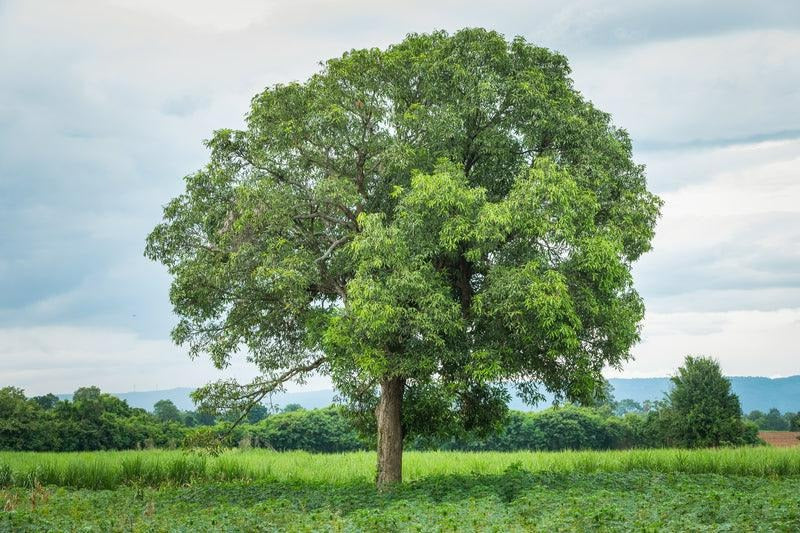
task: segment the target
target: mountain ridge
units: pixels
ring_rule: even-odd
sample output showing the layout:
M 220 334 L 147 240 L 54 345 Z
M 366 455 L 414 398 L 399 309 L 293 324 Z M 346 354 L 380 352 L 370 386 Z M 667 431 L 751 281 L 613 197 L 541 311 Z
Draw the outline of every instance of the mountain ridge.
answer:
M 782 412 L 791 411 L 800 411 L 800 375 L 786 377 L 774 378 L 759 376 L 729 376 L 733 391 L 739 396 L 742 409 L 745 413 L 755 410 L 767 411 L 774 407 Z M 614 399 L 619 400 L 628 398 L 640 402 L 662 399 L 670 386 L 670 377 L 651 377 L 649 378 L 614 378 L 608 379 L 613 388 Z M 129 405 L 150 410 L 159 399 L 170 399 L 180 410 L 194 410 L 194 405 L 189 396 L 194 389 L 186 387 L 149 391 L 131 391 L 111 394 L 126 401 Z M 272 405 L 282 407 L 291 403 L 298 404 L 308 409 L 324 407 L 332 403 L 336 392 L 330 388 L 324 390 L 291 392 L 276 394 L 271 401 Z M 516 396 L 512 395 L 511 408 L 525 411 L 540 410 L 549 406 L 553 398 L 548 396 L 545 401 L 533 407 L 526 405 Z M 59 394 L 60 399 L 70 399 L 72 394 Z

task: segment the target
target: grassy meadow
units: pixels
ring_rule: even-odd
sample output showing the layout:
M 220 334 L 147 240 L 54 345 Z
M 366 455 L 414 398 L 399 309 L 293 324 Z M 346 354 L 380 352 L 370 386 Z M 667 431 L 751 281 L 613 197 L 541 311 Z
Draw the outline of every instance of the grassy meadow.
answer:
M 760 447 L 700 450 L 654 450 L 517 453 L 407 452 L 404 461 L 405 484 L 382 494 L 374 490 L 375 453 L 362 452 L 330 455 L 258 450 L 232 450 L 216 456 L 178 451 L 144 451 L 57 453 L 0 452 L 0 531 L 181 531 L 212 530 L 233 531 L 370 531 L 416 530 L 421 531 L 560 531 L 767 530 L 800 531 L 800 450 Z
M 313 454 L 305 452 L 277 452 L 260 449 L 242 451 L 235 449 L 218 455 L 166 450 L 57 453 L 37 452 L 0 452 L 0 487 L 33 487 L 37 485 L 92 489 L 114 489 L 122 485 L 145 486 L 152 487 L 226 481 L 299 482 L 313 484 L 335 485 L 373 482 L 375 475 L 375 454 L 370 452 L 354 452 L 339 454 Z M 708 474 L 769 477 L 800 476 L 800 449 L 759 447 L 693 450 L 671 449 L 608 451 L 523 452 L 461 452 L 409 451 L 404 454 L 404 481 L 416 481 L 439 476 L 500 475 L 512 469 L 532 473 L 614 473 L 638 471 L 665 473 Z

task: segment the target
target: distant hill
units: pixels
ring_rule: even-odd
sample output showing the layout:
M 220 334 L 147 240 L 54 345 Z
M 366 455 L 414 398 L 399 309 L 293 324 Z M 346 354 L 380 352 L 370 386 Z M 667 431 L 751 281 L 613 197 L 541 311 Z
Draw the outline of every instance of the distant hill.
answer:
M 733 376 L 729 377 L 733 390 L 739 397 L 743 412 L 748 413 L 753 410 L 767 411 L 773 407 L 778 409 L 782 412 L 793 411 L 800 411 L 800 375 L 783 378 Z M 608 380 L 613 388 L 613 395 L 616 400 L 631 399 L 641 403 L 647 400 L 661 400 L 670 388 L 671 382 L 669 378 L 613 378 Z M 532 410 L 523 404 L 520 400 L 515 398 L 511 403 L 511 408 L 523 410 Z M 546 407 L 551 402 L 547 401 L 537 408 Z
M 793 411 L 800 411 L 800 375 L 783 378 L 776 378 L 735 376 L 729 377 L 733 390 L 739 397 L 742 408 L 745 413 L 755 410 L 766 411 L 774 407 L 782 412 Z M 634 378 L 630 379 L 609 379 L 614 389 L 614 395 L 616 399 L 629 398 L 638 401 L 661 399 L 669 388 L 671 381 L 667 378 Z
M 163 390 L 126 392 L 120 393 L 111 393 L 117 397 L 127 401 L 128 405 L 152 411 L 155 403 L 163 399 L 171 400 L 180 410 L 194 410 L 195 406 L 190 397 L 193 388 L 174 388 Z M 329 389 L 327 390 L 297 392 L 277 394 L 272 398 L 272 404 L 278 407 L 282 407 L 288 404 L 298 404 L 308 409 L 325 407 L 333 403 L 335 391 Z M 71 399 L 72 394 L 59 394 L 60 399 Z
M 774 407 L 782 412 L 791 411 L 800 411 L 800 375 L 783 378 L 749 377 L 734 376 L 730 378 L 735 393 L 739 396 L 743 411 L 747 413 L 756 409 L 766 411 Z M 668 378 L 614 378 L 609 380 L 614 389 L 614 397 L 618 400 L 629 398 L 639 402 L 662 399 L 671 384 Z M 150 410 L 159 399 L 170 399 L 180 410 L 193 410 L 194 406 L 189 396 L 192 388 L 175 388 L 166 390 L 113 393 L 118 397 L 127 401 L 129 405 Z M 323 390 L 285 393 L 276 395 L 272 400 L 273 406 L 282 407 L 291 403 L 298 404 L 306 408 L 314 408 L 325 407 L 333 402 L 335 390 Z M 511 408 L 522 410 L 537 410 L 547 407 L 550 403 L 550 398 L 533 408 L 524 404 L 515 395 L 511 402 Z M 71 395 L 58 395 L 62 398 L 71 398 Z

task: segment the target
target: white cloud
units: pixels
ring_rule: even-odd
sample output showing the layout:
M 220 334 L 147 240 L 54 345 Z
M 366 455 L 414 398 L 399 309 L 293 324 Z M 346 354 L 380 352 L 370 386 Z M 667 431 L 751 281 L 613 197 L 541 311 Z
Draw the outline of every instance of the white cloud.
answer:
M 186 353 L 165 339 L 145 339 L 128 330 L 117 328 L 70 327 L 62 326 L 0 328 L 0 373 L 3 377 L 3 385 L 11 384 L 25 389 L 28 394 L 61 393 L 72 392 L 77 386 L 96 385 L 105 391 L 124 392 L 132 389 L 143 390 L 178 387 L 195 387 L 222 377 L 235 377 L 244 381 L 254 375 L 253 368 L 238 360 L 226 371 L 217 371 L 208 360 L 190 360 Z
M 662 194 L 672 192 L 679 188 L 702 183 L 715 178 L 721 174 L 740 172 L 769 163 L 785 163 L 797 158 L 800 153 L 800 140 L 795 139 L 752 143 L 739 143 L 728 146 L 695 148 L 689 147 L 678 150 L 642 151 L 637 153 L 637 160 L 646 163 L 648 182 L 652 188 Z
M 686 186 L 676 191 L 662 194 L 670 217 L 679 218 L 696 216 L 701 217 L 743 217 L 760 214 L 780 212 L 789 213 L 800 213 L 800 144 L 800 140 L 779 143 L 792 151 L 783 158 L 765 158 L 757 164 L 735 169 L 727 169 L 713 176 L 710 180 Z M 757 145 L 742 147 L 738 149 L 755 154 L 761 151 L 770 152 L 770 146 L 761 147 Z
M 111 4 L 150 14 L 156 17 L 166 16 L 194 26 L 222 31 L 240 30 L 261 21 L 271 9 L 273 3 L 262 0 L 240 0 L 222 3 L 216 0 L 171 0 L 167 2 L 159 0 L 111 0 Z
M 709 173 L 705 180 L 693 182 L 662 194 L 665 203 L 651 252 L 643 257 L 635 267 L 635 275 L 649 308 L 659 312 L 681 310 L 760 309 L 798 306 L 800 285 L 800 185 L 800 139 L 732 147 L 673 155 L 674 166 L 679 169 L 704 161 Z
M 624 372 L 609 372 L 607 376 L 646 377 L 670 375 L 681 365 L 686 355 L 704 355 L 716 358 L 720 361 L 723 372 L 728 375 L 788 376 L 798 374 L 796 340 L 800 335 L 800 307 L 770 311 L 740 311 L 717 313 L 649 313 L 644 323 L 643 342 L 634 349 L 635 360 L 625 365 Z
M 800 39 L 793 3 L 697 2 L 500 2 L 412 1 L 401 4 L 347 0 L 213 2 L 209 0 L 0 1 L 0 223 L 0 248 L 0 370 L 4 383 L 26 386 L 31 392 L 66 391 L 94 382 L 109 390 L 196 385 L 217 376 L 206 361 L 192 362 L 166 338 L 171 324 L 164 271 L 141 257 L 144 237 L 159 218 L 160 206 L 181 190 L 181 176 L 201 166 L 207 157 L 200 141 L 218 127 L 239 127 L 253 94 L 270 84 L 306 78 L 321 60 L 353 47 L 384 46 L 410 32 L 484 25 L 568 53 L 578 88 L 633 134 L 639 160 L 648 164 L 651 183 L 668 200 L 653 249 L 635 269 L 650 311 L 640 359 L 629 371 L 659 373 L 673 370 L 683 351 L 726 348 L 725 338 L 736 338 L 740 323 L 722 312 L 763 310 L 763 327 L 752 335 L 768 334 L 768 321 L 783 325 L 779 309 L 800 307 L 797 272 L 800 244 L 799 140 L 708 149 L 716 143 L 791 130 L 800 124 L 800 65 L 794 58 Z M 771 339 L 776 353 L 789 354 L 794 342 L 782 333 Z M 650 333 L 653 324 L 673 323 L 672 333 Z M 686 143 L 694 139 L 710 139 L 703 150 Z M 745 373 L 761 373 L 755 363 Z
M 797 129 L 800 121 L 800 63 L 796 59 L 796 50 L 800 49 L 800 31 L 748 30 L 739 32 L 650 43 L 613 51 L 604 57 L 578 57 L 573 63 L 576 85 L 601 108 L 612 113 L 616 122 L 630 131 L 637 147 L 671 145 L 690 147 L 693 141 L 704 140 L 718 141 Z
M 661 194 L 665 204 L 652 252 L 644 257 L 635 268 L 637 283 L 644 295 L 648 310 L 643 329 L 643 342 L 633 350 L 636 360 L 625 365 L 623 376 L 656 376 L 673 373 L 687 354 L 701 354 L 719 358 L 725 374 L 784 376 L 798 374 L 796 340 L 800 334 L 800 221 L 800 139 L 682 152 L 670 152 L 658 164 L 668 168 L 670 160 L 677 172 L 705 172 L 705 179 L 689 179 L 676 189 Z

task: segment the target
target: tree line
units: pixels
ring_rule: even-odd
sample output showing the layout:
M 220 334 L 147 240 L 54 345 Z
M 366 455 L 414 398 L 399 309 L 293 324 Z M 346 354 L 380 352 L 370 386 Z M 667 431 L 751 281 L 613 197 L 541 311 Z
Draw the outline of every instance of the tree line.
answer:
M 756 424 L 759 430 L 780 431 L 800 431 L 800 412 L 789 412 L 781 413 L 777 408 L 772 408 L 766 413 L 759 410 L 754 410 L 749 413 L 746 418 Z
M 272 412 L 265 406 L 259 405 L 249 411 L 242 423 L 232 427 L 232 423 L 240 417 L 235 413 L 219 418 L 201 411 L 180 411 L 169 399 L 156 402 L 152 413 L 134 407 L 94 386 L 77 389 L 72 400 L 61 400 L 52 394 L 27 399 L 21 389 L 8 387 L 0 390 L 0 450 L 71 451 L 160 447 L 242 446 L 326 453 L 376 449 L 373 429 L 364 423 L 364 418 L 342 406 L 307 410 L 296 404 L 287 405 L 281 412 Z M 406 445 L 409 449 L 480 450 L 512 451 L 517 450 L 610 449 L 739 445 L 758 444 L 758 429 L 798 429 L 799 413 L 780 414 L 775 408 L 766 414 L 755 411 L 744 417 L 728 380 L 722 376 L 718 364 L 709 358 L 690 358 L 673 379 L 673 388 L 662 401 L 641 404 L 628 399 L 615 401 L 610 390 L 588 407 L 568 404 L 534 412 L 512 411 L 490 431 L 443 432 L 437 436 L 423 433 L 407 435 Z
M 143 409 L 130 407 L 126 402 L 95 387 L 84 387 L 76 390 L 71 401 L 61 400 L 53 393 L 28 399 L 20 388 L 7 387 L 0 390 L 0 449 L 34 451 L 81 451 L 111 449 L 133 449 L 139 447 L 165 447 L 180 442 L 184 433 L 184 425 L 177 422 L 165 422 Z

